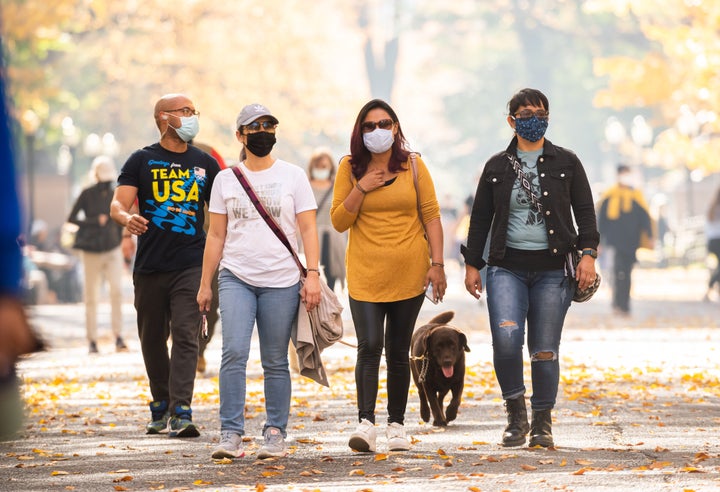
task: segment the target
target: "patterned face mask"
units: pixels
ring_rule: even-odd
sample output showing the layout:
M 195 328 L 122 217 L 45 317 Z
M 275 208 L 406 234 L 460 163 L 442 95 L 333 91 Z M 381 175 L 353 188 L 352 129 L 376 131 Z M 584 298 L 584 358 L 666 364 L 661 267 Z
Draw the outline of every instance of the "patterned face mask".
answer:
M 544 135 L 549 123 L 548 118 L 538 118 L 536 115 L 529 118 L 514 118 L 515 124 L 515 130 L 518 136 L 531 142 L 536 142 L 541 139 Z

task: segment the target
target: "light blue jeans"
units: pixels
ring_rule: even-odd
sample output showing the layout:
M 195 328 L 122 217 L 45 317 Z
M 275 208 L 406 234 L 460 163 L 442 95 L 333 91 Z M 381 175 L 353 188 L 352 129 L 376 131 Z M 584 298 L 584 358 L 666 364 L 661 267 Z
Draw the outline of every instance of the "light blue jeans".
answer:
M 262 368 L 263 368 L 266 417 L 263 434 L 268 427 L 276 427 L 286 436 L 291 396 L 291 380 L 288 361 L 288 348 L 292 326 L 298 310 L 300 284 L 285 288 L 254 287 L 240 280 L 225 268 L 219 274 L 219 301 L 222 324 L 222 355 L 219 379 L 221 430 L 232 431 L 244 436 L 246 388 L 246 371 L 254 326 L 257 322 Z
M 527 341 L 531 364 L 532 389 L 531 405 L 534 410 L 553 409 L 556 399 L 559 380 L 559 347 L 564 320 L 572 299 L 573 289 L 562 270 L 540 271 L 528 271 L 510 270 L 495 266 L 488 266 L 487 279 L 487 300 L 493 344 L 494 367 L 504 400 L 515 398 L 525 393 L 523 373 L 523 346 L 525 338 L 525 326 L 527 320 Z M 538 358 L 538 353 L 552 353 L 551 358 Z

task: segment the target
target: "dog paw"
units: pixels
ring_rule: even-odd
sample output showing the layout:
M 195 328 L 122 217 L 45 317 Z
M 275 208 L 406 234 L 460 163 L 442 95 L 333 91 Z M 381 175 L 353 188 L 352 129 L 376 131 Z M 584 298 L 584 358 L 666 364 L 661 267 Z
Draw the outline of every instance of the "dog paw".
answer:
M 420 410 L 422 420 L 425 422 L 429 422 L 430 418 L 430 411 L 428 407 L 421 407 L 421 412 Z
M 433 426 L 438 427 L 447 427 L 447 422 L 443 420 L 441 420 L 435 419 L 433 422 Z
M 446 411 L 446 420 L 449 422 L 455 420 L 457 416 L 457 408 L 449 407 L 448 407 Z

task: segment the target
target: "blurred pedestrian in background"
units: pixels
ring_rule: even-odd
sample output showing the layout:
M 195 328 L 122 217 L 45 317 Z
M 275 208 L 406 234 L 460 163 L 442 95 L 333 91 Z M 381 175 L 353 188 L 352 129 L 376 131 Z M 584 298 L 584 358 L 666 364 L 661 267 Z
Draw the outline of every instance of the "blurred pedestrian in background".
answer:
M 715 268 L 711 273 L 708 284 L 708 288 L 704 298 L 705 302 L 711 300 L 711 294 L 716 285 L 718 286 L 718 293 L 720 296 L 720 190 L 719 188 L 708 211 L 705 229 L 707 244 L 707 251 L 715 256 Z
M 328 285 L 333 290 L 337 281 L 343 289 L 345 284 L 345 253 L 347 242 L 347 233 L 341 233 L 335 230 L 331 222 L 330 213 L 336 168 L 333 158 L 328 150 L 320 148 L 315 150 L 308 163 L 308 173 L 314 196 L 318 206 L 317 213 L 317 227 L 321 246 L 320 263 Z
M 23 405 L 20 393 L 20 385 L 16 373 L 16 362 L 21 355 L 34 351 L 38 348 L 38 342 L 31 330 L 22 301 L 22 258 L 19 240 L 22 233 L 20 203 L 18 192 L 9 116 L 7 110 L 4 77 L 4 67 L 0 65 L 0 176 L 0 209 L 4 215 L 0 223 L 0 256 L 2 260 L 0 273 L 0 440 L 12 438 L 21 427 L 23 416 Z
M 628 316 L 631 310 L 630 303 L 632 270 L 637 260 L 636 252 L 640 246 L 652 248 L 653 234 L 652 222 L 642 190 L 636 189 L 632 172 L 628 165 L 620 164 L 617 169 L 617 183 L 606 191 L 601 198 L 598 213 L 598 226 L 601 236 L 601 254 L 610 265 L 612 293 L 612 306 L 616 315 Z
M 139 337 L 153 400 L 150 404 L 151 420 L 146 427 L 147 434 L 163 433 L 169 425 L 169 437 L 199 437 L 199 430 L 192 420 L 192 401 L 198 353 L 200 315 L 195 303 L 200 280 L 205 242 L 204 221 L 204 204 L 209 201 L 212 184 L 219 170 L 218 163 L 210 155 L 187 143 L 197 135 L 199 128 L 198 114 L 191 99 L 182 94 L 168 94 L 158 100 L 154 109 L 154 119 L 160 134 L 160 141 L 133 152 L 122 168 L 111 209 L 112 218 L 125 227 L 126 231 L 138 237 L 133 279 Z M 172 349 L 168 354 L 168 339 L 172 335 Z
M 567 255 L 580 248 L 583 255 L 575 271 L 581 289 L 586 289 L 596 279 L 595 261 L 599 239 L 592 193 L 583 165 L 572 151 L 555 145 L 544 137 L 549 123 L 549 100 L 540 90 L 526 88 L 513 95 L 508 104 L 507 122 L 516 134 L 506 150 L 495 155 L 485 164 L 474 199 L 466 247 L 462 248 L 465 259 L 465 288 L 474 298 L 479 298 L 483 288 L 480 270 L 487 264 L 487 303 L 492 337 L 494 369 L 505 401 L 507 424 L 502 436 L 502 446 L 521 446 L 530 433 L 529 446 L 550 447 L 554 445 L 551 414 L 556 402 L 560 376 L 559 349 L 565 317 L 573 297 L 574 285 L 568 278 Z M 531 365 L 532 393 L 531 399 L 532 419 L 529 425 L 527 416 L 523 364 L 523 347 L 526 333 Z M 487 263 L 483 258 L 489 235 L 490 239 Z M 573 216 L 579 225 L 576 232 Z
M 207 364 L 205 357 L 205 351 L 214 334 L 217 323 L 219 319 L 218 283 L 217 272 L 212 282 L 213 296 L 210 308 L 206 315 L 206 319 L 207 335 L 200 337 L 199 344 L 197 367 L 197 372 L 204 374 L 206 370 Z M 199 142 L 193 141 L 189 142 L 212 156 L 218 163 L 220 170 L 227 168 L 225 161 L 221 155 L 211 146 L 207 144 Z M 209 219 L 205 221 L 204 229 L 207 235 L 209 228 Z M 206 206 L 206 215 L 207 213 L 207 204 Z
M 84 274 L 84 284 L 86 331 L 90 354 L 98 353 L 97 340 L 97 310 L 102 282 L 106 281 L 109 287 L 111 310 L 111 326 L 117 352 L 127 350 L 122 334 L 122 296 L 123 255 L 120 246 L 123 233 L 122 227 L 110 218 L 110 207 L 114 192 L 114 183 L 117 177 L 117 172 L 112 158 L 102 155 L 94 159 L 91 166 L 90 175 L 93 184 L 82 191 L 75 202 L 67 221 L 78 226 L 73 247 L 81 251 Z
M 389 451 L 409 450 L 404 421 L 410 381 L 409 352 L 411 338 L 419 312 L 425 298 L 425 288 L 432 284 L 431 297 L 442 301 L 446 287 L 443 254 L 443 233 L 439 206 L 432 178 L 420 156 L 409 151 L 396 112 L 384 101 L 374 98 L 360 110 L 352 130 L 349 155 L 342 158 L 336 178 L 331 213 L 333 226 L 340 232 L 350 230 L 346 261 L 350 308 L 358 341 L 355 375 L 359 424 L 348 440 L 350 448 L 362 452 L 375 452 L 376 446 L 375 411 L 379 382 L 379 368 L 384 347 L 387 370 L 387 424 L 386 434 Z
M 286 439 L 292 391 L 288 359 L 288 348 L 292 328 L 301 299 L 309 312 L 320 302 L 319 249 L 315 219 L 316 204 L 307 177 L 301 168 L 270 155 L 276 141 L 277 118 L 262 104 L 249 104 L 242 109 L 236 120 L 236 138 L 244 146 L 238 166 L 266 210 L 282 229 L 291 245 L 297 250 L 297 229 L 301 235 L 308 268 L 304 287 L 300 281 L 300 270 L 292 255 L 260 214 L 232 168 L 221 171 L 214 184 L 209 207 L 210 227 L 203 260 L 202 277 L 196 299 L 200 312 L 211 310 L 213 279 L 219 266 L 219 300 L 222 323 L 222 357 L 219 380 L 220 402 L 220 442 L 211 454 L 213 458 L 238 458 L 244 456 L 242 438 L 245 432 L 246 372 L 254 328 L 257 324 L 264 381 L 266 420 L 262 430 L 264 441 L 256 456 L 261 459 L 287 455 Z

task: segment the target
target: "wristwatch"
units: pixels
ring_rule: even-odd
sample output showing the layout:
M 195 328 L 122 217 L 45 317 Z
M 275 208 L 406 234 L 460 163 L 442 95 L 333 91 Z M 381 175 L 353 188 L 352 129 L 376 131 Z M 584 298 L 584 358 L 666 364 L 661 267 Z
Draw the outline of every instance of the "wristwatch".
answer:
M 582 251 L 582 256 L 588 255 L 592 257 L 593 259 L 597 259 L 597 251 L 593 249 L 585 249 L 583 250 Z

